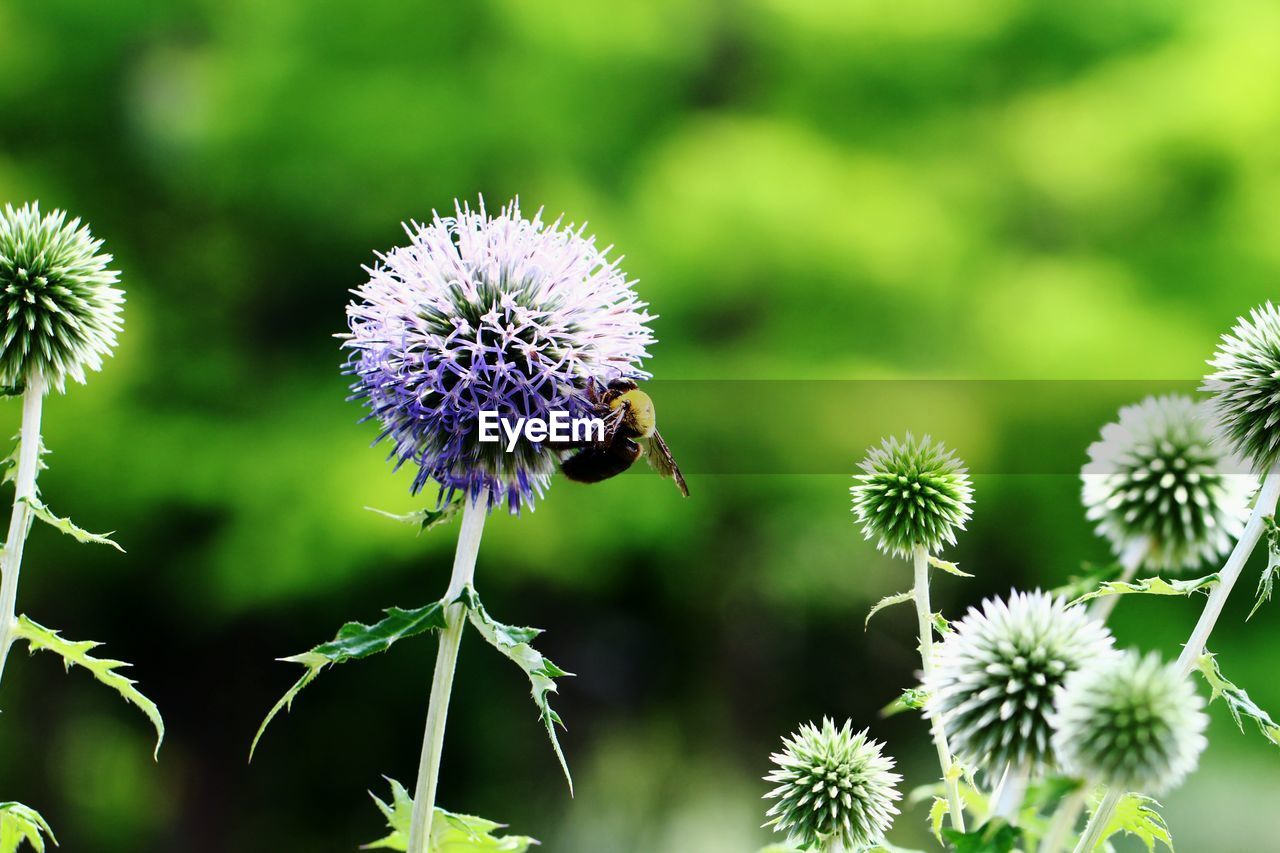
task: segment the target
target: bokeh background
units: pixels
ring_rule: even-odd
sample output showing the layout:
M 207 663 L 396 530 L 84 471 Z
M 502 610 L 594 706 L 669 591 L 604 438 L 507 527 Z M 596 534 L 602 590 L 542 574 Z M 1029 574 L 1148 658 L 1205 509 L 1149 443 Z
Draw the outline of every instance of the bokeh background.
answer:
M 442 805 L 503 820 L 556 853 L 743 853 L 764 844 L 761 776 L 780 735 L 825 714 L 872 726 L 917 785 L 936 773 L 921 721 L 875 715 L 913 676 L 912 614 L 888 611 L 863 632 L 868 605 L 909 585 L 907 570 L 864 544 L 847 510 L 847 479 L 868 443 L 893 430 L 933 431 L 970 460 L 978 484 L 976 518 L 952 556 L 978 577 L 939 579 L 936 600 L 954 617 L 989 593 L 1058 583 L 1107 552 L 1082 519 L 1076 474 L 1088 443 L 1119 405 L 1168 386 L 1192 388 L 1219 334 L 1246 308 L 1274 295 L 1280 264 L 1280 8 L 1261 0 L 1099 2 L 752 0 L 477 0 L 466 4 L 309 0 L 0 0 L 0 202 L 34 199 L 84 215 L 117 256 L 129 300 L 121 346 L 102 374 L 47 404 L 47 502 L 91 529 L 115 529 L 128 555 L 77 545 L 42 527 L 32 533 L 19 608 L 74 638 L 104 640 L 163 708 L 171 735 L 154 765 L 145 720 L 107 691 L 50 658 L 14 657 L 0 693 L 0 796 L 40 808 L 70 853 L 345 851 L 380 836 L 381 819 L 363 792 L 383 789 L 382 773 L 412 782 L 435 649 L 427 638 L 325 674 L 269 732 L 252 766 L 244 759 L 257 721 L 297 674 L 277 659 L 327 639 L 341 622 L 433 600 L 446 585 L 453 531 L 421 536 L 362 509 L 415 510 L 406 473 L 392 475 L 338 374 L 344 301 L 374 253 L 401 240 L 400 222 L 481 194 L 581 220 L 618 251 L 660 318 L 652 368 L 664 432 L 689 473 L 693 498 L 646 473 L 589 488 L 558 481 L 536 512 L 489 523 L 477 583 L 496 617 L 548 629 L 541 646 L 574 677 L 558 700 L 579 795 L 569 800 L 519 672 L 471 637 L 464 642 L 443 768 Z M 1203 770 L 1165 804 L 1180 850 L 1227 853 L 1273 849 L 1280 753 L 1252 732 L 1238 734 L 1219 705 Z M 1214 642 L 1227 672 L 1266 707 L 1280 708 L 1271 610 L 1246 623 L 1251 573 Z M 1198 601 L 1124 601 L 1115 622 L 1122 640 L 1172 652 L 1194 622 Z M 925 845 L 924 808 L 899 819 L 895 842 Z

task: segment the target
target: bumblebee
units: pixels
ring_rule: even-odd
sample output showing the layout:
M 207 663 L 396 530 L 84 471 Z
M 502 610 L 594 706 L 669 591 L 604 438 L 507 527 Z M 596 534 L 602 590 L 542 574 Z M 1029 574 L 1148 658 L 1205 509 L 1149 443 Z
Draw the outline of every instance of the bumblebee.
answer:
M 603 441 L 595 441 L 569 449 L 561 459 L 561 469 L 569 479 L 584 483 L 596 483 L 625 472 L 644 454 L 651 465 L 662 476 L 671 478 L 685 498 L 689 495 L 687 484 L 668 447 L 656 428 L 655 409 L 651 398 L 631 379 L 616 379 L 609 382 L 602 391 L 592 384 L 586 390 L 595 415 L 605 422 Z

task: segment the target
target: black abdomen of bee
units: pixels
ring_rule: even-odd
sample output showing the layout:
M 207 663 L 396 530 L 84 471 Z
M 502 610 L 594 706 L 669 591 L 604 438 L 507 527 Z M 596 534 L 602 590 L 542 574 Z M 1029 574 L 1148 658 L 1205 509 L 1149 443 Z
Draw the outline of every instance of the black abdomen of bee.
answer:
M 611 478 L 628 470 L 642 454 L 642 448 L 637 442 L 630 438 L 618 436 L 610 447 L 591 447 L 583 449 L 563 460 L 561 464 L 562 471 L 569 479 L 584 483 L 595 483 Z

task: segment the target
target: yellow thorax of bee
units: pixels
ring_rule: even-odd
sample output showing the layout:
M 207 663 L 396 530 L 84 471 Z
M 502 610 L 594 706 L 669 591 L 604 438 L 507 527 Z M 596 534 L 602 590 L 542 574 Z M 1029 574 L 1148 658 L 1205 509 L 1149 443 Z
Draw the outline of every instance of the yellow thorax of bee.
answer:
M 656 417 L 652 400 L 647 394 L 637 389 L 633 389 L 621 394 L 610 403 L 611 410 L 615 410 L 625 402 L 628 406 L 627 413 L 624 417 L 624 425 L 637 437 L 646 438 L 652 435 L 656 426 Z

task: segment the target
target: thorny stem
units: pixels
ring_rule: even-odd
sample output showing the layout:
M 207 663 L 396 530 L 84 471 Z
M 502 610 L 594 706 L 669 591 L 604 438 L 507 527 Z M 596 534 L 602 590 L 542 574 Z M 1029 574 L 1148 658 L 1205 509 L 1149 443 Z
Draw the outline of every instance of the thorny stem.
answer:
M 1252 513 L 1236 545 L 1220 573 L 1220 580 L 1211 593 L 1200 618 L 1178 661 L 1178 671 L 1185 676 L 1192 672 L 1204 651 L 1206 644 L 1245 565 L 1264 529 L 1267 518 L 1274 513 L 1280 493 L 1280 469 L 1274 467 L 1264 480 L 1254 505 Z
M 0 563 L 0 571 L 4 575 L 0 584 L 0 677 L 13 642 L 16 625 L 16 597 L 25 540 L 30 529 L 33 515 L 30 501 L 36 497 L 36 481 L 38 473 L 41 441 L 40 428 L 45 382 L 42 374 L 34 373 L 28 378 L 23 396 L 23 408 L 18 450 L 18 464 L 15 476 L 15 494 L 8 533 Z
M 488 497 L 484 495 L 466 501 L 462 517 L 450 584 L 444 598 L 446 628 L 441 632 L 415 793 L 407 853 L 428 853 L 438 782 L 439 768 L 449 703 L 462 633 L 466 620 L 465 605 L 458 601 L 464 590 L 471 585 L 488 508 Z
M 916 546 L 913 552 L 913 559 L 915 579 L 914 596 L 919 626 L 919 638 L 922 666 L 926 679 L 933 673 L 933 617 L 930 603 L 928 554 L 924 546 Z M 952 827 L 961 832 L 965 831 L 964 813 L 959 793 L 959 783 L 953 772 L 953 759 L 940 718 L 933 717 L 930 721 L 932 735 L 942 770 Z
M 1121 574 L 1117 580 L 1121 583 L 1128 583 L 1132 581 L 1145 558 L 1150 553 L 1150 544 L 1149 539 L 1145 538 L 1131 543 L 1120 556 Z M 1116 606 L 1121 596 L 1115 595 L 1100 597 L 1094 601 L 1090 609 L 1090 614 L 1100 621 L 1105 622 Z
M 1088 790 L 1088 785 L 1081 785 L 1080 788 L 1064 797 L 1059 804 L 1039 848 L 1039 853 L 1061 853 L 1068 837 L 1072 834 L 1084 805 Z
M 1122 787 L 1112 786 L 1107 793 L 1090 819 L 1078 844 L 1074 849 L 1074 853 L 1092 853 L 1100 842 L 1103 834 L 1119 802 L 1125 793 Z

